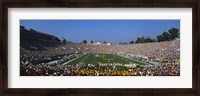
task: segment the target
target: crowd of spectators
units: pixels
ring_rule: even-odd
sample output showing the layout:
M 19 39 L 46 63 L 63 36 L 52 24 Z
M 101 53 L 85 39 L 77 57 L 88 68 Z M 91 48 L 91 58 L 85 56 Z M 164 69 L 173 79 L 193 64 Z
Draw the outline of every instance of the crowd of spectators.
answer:
M 180 58 L 180 39 L 176 39 L 172 41 L 159 42 L 140 44 L 135 44 L 113 45 L 98 45 L 76 44 L 69 44 L 61 45 L 57 47 L 49 47 L 44 50 L 29 50 L 22 48 L 20 48 L 20 75 L 23 76 L 78 76 L 86 76 L 84 75 L 91 76 L 127 76 L 179 76 L 180 74 L 180 66 L 179 62 Z M 130 58 L 141 60 L 152 61 L 158 62 L 163 64 L 158 66 L 154 66 L 142 68 L 134 68 L 131 70 L 125 70 L 107 69 L 103 69 L 99 68 L 100 66 L 95 66 L 95 64 L 89 64 L 91 65 L 86 64 L 83 66 L 78 64 L 76 65 L 63 65 L 63 63 L 81 56 L 85 53 L 91 53 L 89 52 L 96 53 L 104 53 L 108 54 L 109 53 L 120 55 L 125 57 Z M 108 64 L 109 65 L 102 64 L 102 66 L 106 66 L 112 66 Z M 114 65 L 117 66 L 121 66 L 119 63 L 118 65 Z M 49 62 L 53 62 L 54 63 L 49 63 Z
M 104 68 L 104 69 L 99 68 L 99 66 L 84 65 L 73 65 L 69 66 L 57 64 L 50 64 L 52 65 L 46 64 L 40 64 L 36 65 L 28 64 L 29 65 L 25 65 L 20 69 L 21 73 L 20 71 L 21 76 L 180 76 L 180 70 L 179 68 L 180 66 L 176 64 L 177 65 L 171 64 L 163 64 L 165 65 L 154 67 L 156 66 L 150 67 L 148 67 L 141 69 L 124 70 L 116 70 L 115 68 L 111 69 Z

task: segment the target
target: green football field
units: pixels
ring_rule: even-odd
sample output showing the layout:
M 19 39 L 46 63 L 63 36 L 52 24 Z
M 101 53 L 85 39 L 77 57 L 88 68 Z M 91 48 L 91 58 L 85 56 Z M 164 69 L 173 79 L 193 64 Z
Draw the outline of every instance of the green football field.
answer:
M 145 63 L 145 62 L 138 61 L 131 59 L 123 57 L 113 54 L 99 54 L 90 53 L 86 54 L 76 59 L 71 61 L 72 62 L 67 63 L 67 65 L 71 65 L 82 64 L 92 64 L 107 63 L 113 63 L 128 64 L 136 64 L 142 66 L 149 65 L 149 63 Z

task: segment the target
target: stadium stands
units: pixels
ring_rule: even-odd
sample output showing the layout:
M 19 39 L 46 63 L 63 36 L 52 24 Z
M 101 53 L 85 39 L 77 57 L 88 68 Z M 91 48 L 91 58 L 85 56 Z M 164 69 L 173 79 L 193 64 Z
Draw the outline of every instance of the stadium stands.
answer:
M 47 34 L 35 31 L 36 30 L 30 29 L 28 30 L 27 28 L 26 30 L 24 26 L 20 26 L 20 47 L 22 47 L 26 49 L 44 49 L 48 47 L 55 47 L 59 45 L 59 39 L 57 37 Z
M 23 76 L 180 76 L 180 39 L 178 38 L 172 41 L 159 42 L 147 43 L 136 44 L 110 45 L 104 45 L 70 44 L 60 44 L 58 38 L 54 36 L 47 34 L 35 31 L 36 30 L 28 30 L 21 26 L 20 27 L 20 75 Z M 72 61 L 78 58 L 88 53 L 105 54 L 113 54 L 124 57 L 124 58 L 128 58 L 144 62 L 150 63 L 155 66 L 140 68 L 134 68 L 123 70 L 117 70 L 115 67 L 122 64 L 115 63 L 117 64 L 108 64 L 104 66 L 97 64 L 81 64 L 67 65 L 66 61 L 67 62 Z M 125 65 L 127 66 L 134 65 L 135 64 Z

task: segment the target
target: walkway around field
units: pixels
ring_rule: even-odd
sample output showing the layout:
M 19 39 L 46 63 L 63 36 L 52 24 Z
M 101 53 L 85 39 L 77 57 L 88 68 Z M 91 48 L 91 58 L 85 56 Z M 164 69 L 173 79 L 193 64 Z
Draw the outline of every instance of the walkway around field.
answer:
M 88 54 L 85 54 L 77 58 L 75 58 L 73 59 L 63 63 L 62 65 L 65 65 L 77 59 L 86 55 Z
M 87 56 L 80 61 L 80 64 L 84 64 L 86 62 L 84 62 L 90 55 L 91 54 L 86 54 Z M 84 56 L 85 56 L 85 55 L 84 54 Z

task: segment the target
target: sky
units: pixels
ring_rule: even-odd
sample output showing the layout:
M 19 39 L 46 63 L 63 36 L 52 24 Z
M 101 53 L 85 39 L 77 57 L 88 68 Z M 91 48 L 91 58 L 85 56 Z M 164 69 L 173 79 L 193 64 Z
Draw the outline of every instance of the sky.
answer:
M 64 38 L 69 41 L 71 41 L 75 43 L 79 43 L 83 41 L 84 40 L 91 41 L 89 40 L 100 41 L 106 41 L 115 44 L 117 44 L 121 42 L 130 42 L 131 40 L 135 41 L 138 37 L 147 36 L 151 38 L 156 39 L 156 36 L 168 31 L 168 29 L 172 28 L 172 27 L 180 29 L 180 20 L 20 20 L 20 25 L 24 25 L 26 29 L 30 29 L 31 28 L 40 32 L 47 33 L 55 36 L 61 39 Z

